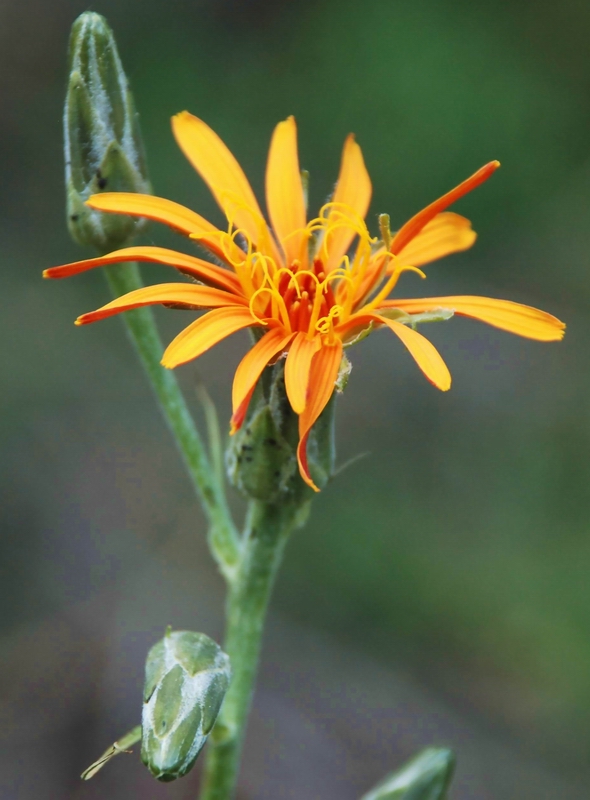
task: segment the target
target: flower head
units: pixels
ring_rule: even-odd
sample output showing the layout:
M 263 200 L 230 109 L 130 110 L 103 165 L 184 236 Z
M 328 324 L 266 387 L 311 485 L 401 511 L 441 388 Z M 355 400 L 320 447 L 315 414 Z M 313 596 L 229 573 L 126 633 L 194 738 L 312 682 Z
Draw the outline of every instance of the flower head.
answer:
M 371 184 L 360 149 L 351 134 L 345 142 L 339 176 L 332 199 L 308 222 L 305 191 L 299 166 L 294 117 L 278 124 L 272 136 L 266 172 L 266 197 L 270 226 L 266 221 L 242 169 L 220 138 L 203 122 L 185 111 L 173 118 L 173 131 L 182 150 L 207 184 L 228 219 L 228 228 L 223 232 L 192 211 L 169 200 L 135 193 L 105 193 L 91 197 L 87 204 L 97 210 L 159 220 L 196 241 L 225 266 L 159 247 L 128 247 L 100 257 L 46 270 L 46 277 L 65 277 L 102 265 L 132 260 L 166 263 L 198 282 L 161 284 L 134 291 L 78 318 L 77 324 L 89 323 L 140 306 L 155 304 L 210 310 L 187 326 L 168 346 L 161 362 L 170 369 L 193 359 L 239 329 L 254 328 L 261 334 L 236 369 L 232 393 L 232 432 L 242 425 L 256 384 L 265 367 L 285 355 L 286 392 L 293 410 L 299 415 L 298 462 L 302 478 L 315 489 L 307 464 L 306 447 L 308 434 L 334 392 L 344 348 L 374 328 L 387 327 L 397 335 L 428 379 L 443 392 L 450 388 L 451 376 L 435 346 L 413 328 L 416 322 L 458 314 L 474 318 L 519 335 L 543 341 L 561 340 L 566 326 L 550 314 L 514 302 L 471 296 L 391 300 L 390 295 L 403 271 L 413 271 L 425 277 L 420 267 L 445 255 L 469 248 L 477 238 L 467 219 L 446 210 L 451 204 L 489 178 L 500 164 L 493 161 L 410 219 L 392 236 L 383 217 L 381 239 L 372 237 L 364 221 L 371 199 Z

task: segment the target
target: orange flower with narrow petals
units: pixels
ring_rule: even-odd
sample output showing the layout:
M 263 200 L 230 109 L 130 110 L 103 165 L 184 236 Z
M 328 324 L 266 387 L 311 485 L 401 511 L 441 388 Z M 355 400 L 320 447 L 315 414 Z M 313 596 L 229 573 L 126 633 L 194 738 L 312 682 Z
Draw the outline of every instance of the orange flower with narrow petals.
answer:
M 410 269 L 425 277 L 419 267 L 446 255 L 469 248 L 477 238 L 468 220 L 445 209 L 490 177 L 500 163 L 491 162 L 410 219 L 386 242 L 371 237 L 364 220 L 373 191 L 360 148 L 351 134 L 344 145 L 339 176 L 332 198 L 309 223 L 297 151 L 295 118 L 278 123 L 273 134 L 266 168 L 266 198 L 270 227 L 264 217 L 242 169 L 220 138 L 201 120 L 184 111 L 172 119 L 173 130 L 179 146 L 206 183 L 228 219 L 228 231 L 219 230 L 196 213 L 174 202 L 153 196 L 131 193 L 101 193 L 86 201 L 94 210 L 156 219 L 195 240 L 225 266 L 157 246 L 129 247 L 95 258 L 46 270 L 45 277 L 62 278 L 104 265 L 133 260 L 168 264 L 198 283 L 165 283 L 138 289 L 78 318 L 77 324 L 90 323 L 133 308 L 156 304 L 197 309 L 212 309 L 189 324 L 167 347 L 161 363 L 170 369 L 194 359 L 231 334 L 243 328 L 261 328 L 262 335 L 238 365 L 233 382 L 232 433 L 242 425 L 256 384 L 266 366 L 285 355 L 285 389 L 294 412 L 299 415 L 298 463 L 303 480 L 315 489 L 307 464 L 306 445 L 309 433 L 334 391 L 344 348 L 369 329 L 386 326 L 399 337 L 427 378 L 443 392 L 451 387 L 451 374 L 436 348 L 412 326 L 422 315 L 443 310 L 479 320 L 518 335 L 542 341 L 562 340 L 566 326 L 549 313 L 509 301 L 473 296 L 432 297 L 413 300 L 388 298 L 402 273 Z

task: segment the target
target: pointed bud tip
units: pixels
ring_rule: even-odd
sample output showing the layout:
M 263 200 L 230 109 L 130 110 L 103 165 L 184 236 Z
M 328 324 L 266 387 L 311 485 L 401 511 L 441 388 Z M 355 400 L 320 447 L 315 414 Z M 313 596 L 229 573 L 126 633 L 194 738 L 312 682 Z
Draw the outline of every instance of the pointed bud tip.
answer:
M 115 249 L 127 243 L 145 225 L 145 221 L 121 215 L 108 217 L 86 206 L 85 202 L 91 195 L 105 191 L 151 193 L 145 162 L 144 150 L 133 100 L 112 32 L 105 18 L 93 12 L 84 12 L 73 23 L 70 41 L 70 72 L 64 112 L 64 140 L 68 225 L 72 237 L 80 244 L 93 246 L 100 250 Z
M 89 11 L 85 11 L 77 17 L 72 26 L 73 31 L 78 29 L 81 27 L 89 27 L 97 29 L 103 29 L 110 30 L 105 17 L 95 12 Z
M 453 752 L 446 748 L 427 748 L 405 764 L 398 770 L 389 775 L 371 791 L 363 796 L 362 800 L 445 800 L 455 767 L 455 758 Z

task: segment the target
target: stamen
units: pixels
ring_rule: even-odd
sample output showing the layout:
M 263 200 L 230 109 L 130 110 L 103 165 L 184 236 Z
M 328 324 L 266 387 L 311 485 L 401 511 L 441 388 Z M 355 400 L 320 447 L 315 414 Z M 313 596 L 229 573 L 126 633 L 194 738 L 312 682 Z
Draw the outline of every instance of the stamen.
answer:
M 355 288 L 353 295 L 353 302 L 357 306 L 364 302 L 374 288 L 378 286 L 389 271 L 389 266 L 392 260 L 392 253 L 385 251 L 381 251 L 377 257 L 370 256 L 367 260 L 365 267 L 359 275 L 359 280 Z M 371 271 L 368 267 L 372 267 Z
M 395 265 L 391 275 L 381 290 L 377 294 L 362 310 L 370 311 L 377 307 L 382 301 L 386 299 L 389 294 L 394 288 L 402 273 L 406 271 L 412 271 L 418 273 L 423 279 L 427 278 L 424 272 L 418 268 L 408 265 L 399 265 L 396 263 L 398 259 L 394 255 L 394 263 Z
M 228 220 L 236 217 L 236 211 L 244 211 L 249 214 L 258 232 L 258 239 L 256 243 L 260 251 L 276 252 L 273 249 L 267 225 L 263 217 L 240 197 L 229 191 L 226 191 L 220 194 L 219 202 Z
M 331 240 L 336 232 L 341 228 L 349 229 L 354 236 L 358 236 L 362 240 L 371 241 L 369 233 L 363 220 L 352 207 L 344 203 L 330 201 L 320 208 L 319 216 L 309 222 L 307 227 L 311 235 L 318 231 L 312 255 L 316 256 L 320 252 L 324 261 L 328 260 Z
M 312 312 L 312 303 L 308 299 L 306 303 L 302 301 L 301 306 L 299 310 L 299 317 L 297 323 L 297 329 L 300 331 L 309 331 L 310 327 L 309 323 Z
M 300 300 L 295 300 L 292 304 L 289 312 L 292 328 L 294 330 L 299 330 L 299 314 L 301 306 Z
M 311 232 L 307 224 L 304 228 L 296 229 L 290 232 L 287 236 L 283 237 L 282 242 L 283 243 L 289 239 L 302 234 L 301 238 L 299 258 L 293 260 L 291 267 L 292 268 L 296 265 L 298 267 L 302 266 L 307 267 L 308 250 L 308 242 L 311 235 Z M 297 267 L 293 270 L 296 271 Z
M 334 305 L 330 310 L 328 314 L 317 321 L 315 328 L 321 335 L 330 335 L 330 342 L 334 339 L 334 319 L 339 318 L 343 311 L 342 307 L 338 305 Z
M 268 325 L 268 321 L 258 315 L 254 308 L 254 304 L 257 298 L 264 293 L 271 294 L 271 301 L 276 302 L 284 326 L 288 332 L 292 331 L 289 315 L 283 299 L 275 287 L 262 287 L 254 293 L 250 299 L 249 305 L 251 313 L 263 325 Z M 277 315 L 273 308 L 272 318 L 277 319 Z
M 300 273 L 294 273 L 290 268 L 282 267 L 277 270 L 274 276 L 274 281 L 279 281 L 279 287 L 281 287 L 283 282 L 287 277 L 288 281 L 285 290 L 286 292 L 290 288 L 294 289 L 299 297 L 301 293 L 300 289 L 300 285 L 298 281 L 298 277 Z

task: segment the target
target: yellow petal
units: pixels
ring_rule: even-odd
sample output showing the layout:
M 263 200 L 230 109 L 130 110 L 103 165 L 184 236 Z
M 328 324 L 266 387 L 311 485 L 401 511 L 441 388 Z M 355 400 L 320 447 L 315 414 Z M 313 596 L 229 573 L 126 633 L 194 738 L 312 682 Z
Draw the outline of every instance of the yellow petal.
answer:
M 185 328 L 170 344 L 164 353 L 161 364 L 168 368 L 172 368 L 196 358 L 223 339 L 241 329 L 259 324 L 257 319 L 253 317 L 249 309 L 244 307 L 230 307 L 217 309 L 207 313 Z
M 254 194 L 246 177 L 234 156 L 213 130 L 201 120 L 185 111 L 175 115 L 172 119 L 173 132 L 179 146 L 187 158 L 209 187 L 219 205 L 234 226 L 246 233 L 252 244 L 278 261 L 280 260 L 276 244 L 272 239 Z
M 231 292 L 242 293 L 239 281 L 235 274 L 225 269 L 198 258 L 169 249 L 151 246 L 139 246 L 120 249 L 100 257 L 79 261 L 45 270 L 43 274 L 45 278 L 65 278 L 101 266 L 129 261 L 137 261 L 157 263 L 174 267 L 183 273 L 202 281 L 215 284 L 224 288 Z
M 297 131 L 294 117 L 290 116 L 287 120 L 279 123 L 274 130 L 269 151 L 266 173 L 266 191 L 267 205 L 270 221 L 285 253 L 285 262 L 288 267 L 297 258 L 305 269 L 307 257 L 306 211 L 297 150 Z
M 169 283 L 145 287 L 128 293 L 114 300 L 97 310 L 83 315 L 76 320 L 76 324 L 82 325 L 94 322 L 128 310 L 149 305 L 168 304 L 190 308 L 215 308 L 231 306 L 244 306 L 247 302 L 233 294 L 215 288 L 177 283 Z
M 473 231 L 469 220 L 452 212 L 443 212 L 434 217 L 404 248 L 398 255 L 404 263 L 419 266 L 432 262 L 450 254 L 468 249 L 474 244 L 477 234 Z
M 376 314 L 375 319 L 388 327 L 399 337 L 429 381 L 442 391 L 447 391 L 451 385 L 451 375 L 444 361 L 436 349 L 429 340 L 412 329 L 398 322 L 380 316 Z
M 249 350 L 240 363 L 235 373 L 232 390 L 232 400 L 233 414 L 231 422 L 233 433 L 240 428 L 245 417 L 250 399 L 260 376 L 264 369 L 273 358 L 285 348 L 293 337 L 294 333 L 286 333 L 283 328 L 274 328 L 267 333 Z
M 311 429 L 333 394 L 342 356 L 342 343 L 338 339 L 334 345 L 322 345 L 313 359 L 310 374 L 307 406 L 304 411 L 299 417 L 299 433 L 300 439 L 297 450 L 297 456 L 301 476 L 305 483 L 315 491 L 320 491 L 313 481 L 309 471 L 306 449 L 308 437 Z
M 306 332 L 299 332 L 290 347 L 285 366 L 285 383 L 287 396 L 294 412 L 300 414 L 304 411 L 306 404 L 312 359 L 322 343 L 319 335 L 309 339 Z
M 369 207 L 372 191 L 371 181 L 366 168 L 360 147 L 354 139 L 354 135 L 350 134 L 346 139 L 343 150 L 339 175 L 332 202 L 346 205 L 363 219 L 366 215 Z M 329 249 L 328 272 L 338 267 L 343 255 L 347 252 L 355 235 L 348 227 L 341 227 L 336 229 L 330 234 Z
M 492 161 L 485 165 L 463 182 L 419 212 L 403 225 L 401 229 L 395 234 L 390 247 L 390 251 L 395 254 L 399 254 L 416 235 L 437 215 L 466 194 L 474 189 L 490 177 L 501 164 L 497 161 Z
M 565 331 L 565 324 L 552 315 L 533 307 L 509 301 L 475 296 L 451 296 L 419 299 L 397 300 L 386 301 L 382 306 L 389 308 L 394 307 L 410 313 L 419 313 L 439 308 L 453 309 L 455 314 L 465 316 L 482 321 L 501 329 L 525 337 L 541 341 L 558 341 L 563 338 Z

